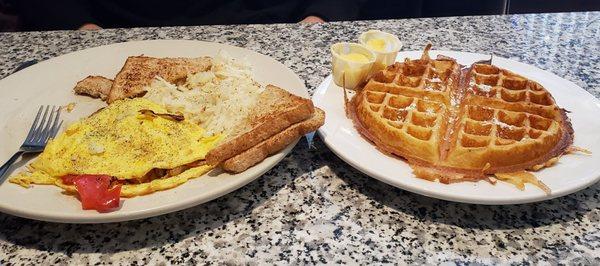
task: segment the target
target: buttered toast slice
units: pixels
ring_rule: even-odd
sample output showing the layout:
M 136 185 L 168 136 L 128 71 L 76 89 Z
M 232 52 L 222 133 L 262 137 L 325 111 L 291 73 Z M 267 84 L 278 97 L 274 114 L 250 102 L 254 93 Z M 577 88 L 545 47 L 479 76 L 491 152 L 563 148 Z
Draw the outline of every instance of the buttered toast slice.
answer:
M 292 125 L 284 130 L 265 140 L 245 151 L 233 157 L 226 160 L 222 163 L 222 167 L 225 171 L 237 173 L 242 172 L 251 167 L 261 162 L 267 157 L 272 155 L 282 150 L 288 145 L 300 137 L 306 134 L 314 131 L 324 124 L 325 114 L 321 109 L 315 107 L 315 111 L 310 118 Z
M 247 117 L 238 125 L 231 125 L 235 130 L 218 146 L 209 152 L 206 157 L 207 164 L 215 165 L 239 154 L 245 151 L 291 126 L 292 125 L 312 117 L 315 110 L 311 100 L 294 95 L 276 86 L 271 85 L 267 85 Z
M 208 70 L 212 65 L 212 60 L 210 57 L 188 58 L 155 58 L 143 56 L 133 56 L 128 58 L 120 71 L 115 78 L 106 102 L 111 103 L 119 99 L 136 97 L 145 94 L 144 87 L 150 84 L 155 77 L 159 76 L 171 83 L 178 84 L 185 82 L 188 75 Z

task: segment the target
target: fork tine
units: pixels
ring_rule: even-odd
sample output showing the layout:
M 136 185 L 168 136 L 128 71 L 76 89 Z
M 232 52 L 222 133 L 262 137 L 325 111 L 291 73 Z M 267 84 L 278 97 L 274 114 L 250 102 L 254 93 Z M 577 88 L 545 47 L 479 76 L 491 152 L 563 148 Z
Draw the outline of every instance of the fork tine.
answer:
M 46 119 L 48 114 L 49 107 L 47 104 L 44 109 L 44 113 L 42 117 L 42 119 L 38 125 L 35 130 L 32 138 L 31 141 L 36 142 L 37 142 L 43 132 L 43 128 L 46 123 Z
M 62 119 L 56 126 L 51 133 L 51 136 L 49 137 L 54 138 L 61 127 L 63 123 Z
M 53 138 L 55 137 L 58 130 L 62 124 L 62 120 L 59 122 L 61 112 L 61 108 L 58 108 L 56 111 L 56 116 L 53 123 L 52 127 L 50 130 L 48 138 Z
M 43 144 L 44 143 L 47 141 L 49 135 L 55 119 L 54 116 L 56 112 L 56 106 L 52 106 L 49 117 L 44 126 L 40 135 L 38 142 Z
M 30 141 L 31 140 L 33 136 L 35 131 L 36 125 L 37 124 L 43 109 L 43 106 L 40 106 L 38 110 L 37 114 L 31 126 L 27 136 L 26 139 L 26 141 Z

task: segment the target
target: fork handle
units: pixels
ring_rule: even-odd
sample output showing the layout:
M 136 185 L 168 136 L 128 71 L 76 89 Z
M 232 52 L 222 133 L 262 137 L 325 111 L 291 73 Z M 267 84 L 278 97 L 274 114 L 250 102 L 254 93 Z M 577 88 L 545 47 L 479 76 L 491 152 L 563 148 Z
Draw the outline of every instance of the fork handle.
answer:
M 4 176 L 9 169 L 12 164 L 23 154 L 26 152 L 24 151 L 18 151 L 5 163 L 0 167 L 0 182 L 1 184 L 4 180 L 5 179 Z

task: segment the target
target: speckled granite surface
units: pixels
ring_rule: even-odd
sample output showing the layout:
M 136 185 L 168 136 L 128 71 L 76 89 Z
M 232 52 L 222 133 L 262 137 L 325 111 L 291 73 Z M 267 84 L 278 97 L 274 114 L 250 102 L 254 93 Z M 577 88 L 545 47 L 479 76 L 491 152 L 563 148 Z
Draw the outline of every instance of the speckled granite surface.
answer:
M 278 166 L 244 188 L 211 202 L 183 211 L 143 220 L 113 224 L 91 225 L 56 224 L 29 220 L 0 214 L 0 262 L 4 264 L 91 263 L 139 264 L 156 263 L 196 263 L 214 262 L 235 264 L 288 263 L 387 263 L 396 262 L 433 264 L 442 262 L 469 263 L 600 264 L 600 184 L 565 197 L 540 203 L 512 206 L 480 206 L 447 202 L 409 193 L 369 178 L 344 163 L 317 140 L 312 150 L 303 141 Z M 375 28 L 395 33 L 405 42 L 405 49 L 421 49 L 424 43 L 432 42 L 436 48 L 498 54 L 540 67 L 574 82 L 600 97 L 600 13 L 530 15 L 351 22 L 316 25 L 271 25 L 153 28 L 91 32 L 40 32 L 0 34 L 0 78 L 8 75 L 20 62 L 31 59 L 45 59 L 72 51 L 121 41 L 147 39 L 191 39 L 220 42 L 248 48 L 272 56 L 296 72 L 312 92 L 329 72 L 328 46 L 333 42 L 353 40 L 362 31 Z

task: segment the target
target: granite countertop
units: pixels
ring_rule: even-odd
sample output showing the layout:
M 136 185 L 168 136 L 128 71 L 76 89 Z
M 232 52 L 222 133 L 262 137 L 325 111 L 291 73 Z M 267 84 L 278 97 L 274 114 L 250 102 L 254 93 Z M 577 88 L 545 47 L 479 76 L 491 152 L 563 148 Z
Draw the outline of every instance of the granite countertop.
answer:
M 600 184 L 564 197 L 539 203 L 510 206 L 482 206 L 447 202 L 414 194 L 392 187 L 360 173 L 335 156 L 320 140 L 316 140 L 314 149 L 303 141 L 275 168 L 245 187 L 211 202 L 182 211 L 148 219 L 113 224 L 83 225 L 46 223 L 0 214 L 0 260 L 1 264 L 94 263 L 142 264 L 151 263 L 195 263 L 215 262 L 235 264 L 246 263 L 336 263 L 375 262 L 438 263 L 442 262 L 469 263 L 565 263 L 600 264 Z M 359 33 L 374 28 L 397 34 L 405 44 L 405 50 L 419 50 L 429 41 L 438 49 L 491 53 L 537 66 L 574 82 L 599 98 L 600 91 L 600 12 L 590 13 L 575 13 L 346 22 L 306 25 L 291 24 L 115 29 L 92 32 L 59 31 L 51 32 L 0 33 L 0 77 L 6 77 L 20 62 L 32 59 L 43 60 L 73 51 L 111 43 L 145 39 L 190 39 L 225 43 L 247 48 L 273 57 L 292 69 L 304 80 L 311 93 L 329 73 L 329 45 L 335 42 L 355 40 Z

